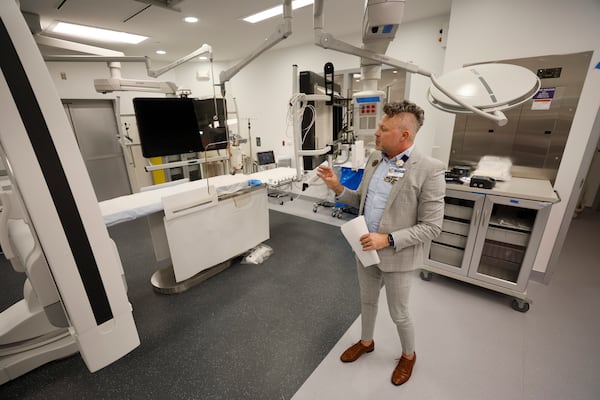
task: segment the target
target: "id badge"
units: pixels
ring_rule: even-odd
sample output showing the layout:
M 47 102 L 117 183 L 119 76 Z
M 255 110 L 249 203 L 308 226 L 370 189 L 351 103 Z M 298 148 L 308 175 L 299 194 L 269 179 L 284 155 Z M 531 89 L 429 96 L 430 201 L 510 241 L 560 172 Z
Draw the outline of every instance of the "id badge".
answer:
M 403 177 L 406 169 L 395 166 L 393 166 L 389 168 L 388 173 L 384 179 L 387 182 L 393 184 Z
M 403 177 L 405 173 L 405 168 L 393 166 L 394 167 L 390 167 L 388 171 L 388 176 L 398 179 Z

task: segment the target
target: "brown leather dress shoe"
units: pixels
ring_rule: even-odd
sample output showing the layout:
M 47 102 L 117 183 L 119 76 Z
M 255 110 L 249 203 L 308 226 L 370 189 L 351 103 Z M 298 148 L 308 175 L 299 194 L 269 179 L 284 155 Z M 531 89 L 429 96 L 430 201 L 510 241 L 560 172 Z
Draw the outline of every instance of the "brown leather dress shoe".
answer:
M 342 354 L 340 358 L 342 362 L 353 362 L 357 360 L 361 356 L 366 353 L 371 353 L 374 349 L 374 340 L 370 346 L 365 346 L 359 341 L 350 347 Z
M 415 352 L 414 357 L 411 361 L 403 356 L 401 357 L 392 375 L 391 381 L 394 385 L 398 386 L 408 381 L 411 376 L 414 365 L 416 361 L 416 354 Z

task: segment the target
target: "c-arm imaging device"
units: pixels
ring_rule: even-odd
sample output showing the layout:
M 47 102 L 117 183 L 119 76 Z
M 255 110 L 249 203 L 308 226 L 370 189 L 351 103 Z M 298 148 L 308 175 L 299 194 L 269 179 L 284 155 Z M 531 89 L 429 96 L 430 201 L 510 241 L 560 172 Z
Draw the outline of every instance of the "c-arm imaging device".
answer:
M 3 192 L 0 232 L 0 243 L 15 269 L 27 274 L 23 301 L 0 313 L 0 384 L 5 382 L 45 363 L 79 351 L 89 370 L 93 372 L 115 361 L 134 349 L 140 343 L 127 294 L 120 259 L 115 245 L 109 237 L 84 163 L 50 75 L 15 1 L 0 2 L 0 103 L 0 153 L 10 179 L 11 190 Z

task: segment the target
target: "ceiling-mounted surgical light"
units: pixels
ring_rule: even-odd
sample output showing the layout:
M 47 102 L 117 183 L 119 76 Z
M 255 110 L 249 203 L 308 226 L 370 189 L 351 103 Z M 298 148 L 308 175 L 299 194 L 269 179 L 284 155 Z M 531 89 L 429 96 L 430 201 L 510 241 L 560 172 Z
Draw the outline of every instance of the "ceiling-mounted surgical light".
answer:
M 470 66 L 449 72 L 438 78 L 431 76 L 432 84 L 428 92 L 428 100 L 435 107 L 441 110 L 457 114 L 468 113 L 474 113 L 489 118 L 490 114 L 497 116 L 497 122 L 503 126 L 507 121 L 501 111 L 509 109 L 519 105 L 532 98 L 539 89 L 541 84 L 539 78 L 529 70 L 523 67 L 510 64 L 491 63 Z

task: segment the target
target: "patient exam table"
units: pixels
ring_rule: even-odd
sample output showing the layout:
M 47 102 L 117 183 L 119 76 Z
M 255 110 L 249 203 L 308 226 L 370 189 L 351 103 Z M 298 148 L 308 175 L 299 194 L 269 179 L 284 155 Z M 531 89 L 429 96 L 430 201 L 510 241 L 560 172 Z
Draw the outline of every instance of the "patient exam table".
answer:
M 251 249 L 269 238 L 267 187 L 295 177 L 296 170 L 291 168 L 276 168 L 249 175 L 226 175 L 177 184 L 157 185 L 144 191 L 100 202 L 100 209 L 106 225 L 110 226 L 145 216 L 148 220 L 158 269 L 150 279 L 156 291 L 163 293 L 179 293 L 227 268 L 231 259 Z

